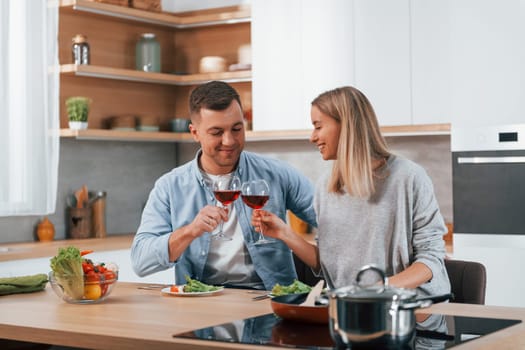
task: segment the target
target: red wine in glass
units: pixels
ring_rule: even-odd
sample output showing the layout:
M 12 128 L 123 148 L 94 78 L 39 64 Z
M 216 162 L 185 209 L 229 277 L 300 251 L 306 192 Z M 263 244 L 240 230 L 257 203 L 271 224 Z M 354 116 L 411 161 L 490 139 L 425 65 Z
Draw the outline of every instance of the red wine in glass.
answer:
M 253 209 L 261 209 L 266 203 L 269 199 L 269 195 L 242 195 L 242 199 L 244 203 Z
M 217 201 L 221 203 L 224 208 L 231 204 L 240 196 L 241 190 L 241 183 L 240 179 L 236 176 L 228 175 L 217 177 L 213 184 L 213 192 L 215 197 Z M 223 232 L 223 226 L 224 222 L 220 221 L 218 231 L 212 233 L 212 236 L 214 239 L 231 240 L 232 238 L 225 236 Z
M 241 197 L 244 203 L 252 209 L 257 210 L 262 209 L 269 199 L 269 186 L 267 182 L 261 178 L 257 180 L 248 181 L 243 183 L 241 191 Z M 261 226 L 260 231 L 259 239 L 253 244 L 260 244 L 271 243 L 272 241 L 265 238 Z
M 219 201 L 225 206 L 226 206 L 234 202 L 239 196 L 241 192 L 240 190 L 215 190 L 214 193 L 215 198 Z

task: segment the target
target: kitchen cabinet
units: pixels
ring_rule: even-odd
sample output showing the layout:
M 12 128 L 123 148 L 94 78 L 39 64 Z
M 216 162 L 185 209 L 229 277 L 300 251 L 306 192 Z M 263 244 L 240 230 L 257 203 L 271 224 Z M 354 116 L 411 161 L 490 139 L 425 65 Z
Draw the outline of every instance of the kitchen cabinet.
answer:
M 387 136 L 449 133 L 448 120 L 444 120 L 440 110 L 429 112 L 437 104 L 427 105 L 428 100 L 434 101 L 434 90 L 418 93 L 423 96 L 417 106 L 412 106 L 411 26 L 409 0 L 364 0 L 342 1 L 334 0 L 323 3 L 296 0 L 292 1 L 268 1 L 254 2 L 252 6 L 253 85 L 254 133 L 269 132 L 273 130 L 287 130 L 295 132 L 299 129 L 310 129 L 310 102 L 322 91 L 345 85 L 354 85 L 367 95 L 375 108 L 383 133 Z M 427 66 L 435 67 L 432 61 L 420 65 L 423 75 L 417 75 L 418 88 L 428 81 Z M 423 109 L 427 118 L 415 118 L 412 108 Z M 422 56 L 425 52 L 424 42 L 419 42 L 418 51 Z M 432 12 L 427 10 L 425 16 L 430 16 Z M 435 72 L 436 77 L 440 79 L 440 72 Z M 426 26 L 427 33 L 433 28 Z
M 66 97 L 79 95 L 91 98 L 92 102 L 88 120 L 89 129 L 84 131 L 72 131 L 66 128 L 68 123 L 65 108 L 61 108 L 60 121 L 62 137 L 84 135 L 88 138 L 101 138 L 139 140 L 170 141 L 187 140 L 189 135 L 169 133 L 169 121 L 176 117 L 188 118 L 187 102 L 190 90 L 196 85 L 211 80 L 222 80 L 231 83 L 239 92 L 244 105 L 251 105 L 251 71 L 240 71 L 204 74 L 198 72 L 199 59 L 204 56 L 223 56 L 229 64 L 237 63 L 238 47 L 250 43 L 250 10 L 245 7 L 236 7 L 205 10 L 175 14 L 158 13 L 84 0 L 63 0 L 60 5 L 59 20 L 59 60 L 61 64 L 60 87 L 60 105 L 64 106 Z M 161 47 L 161 73 L 144 72 L 135 70 L 135 45 L 141 33 L 155 33 Z M 157 118 L 161 132 L 118 131 L 108 130 L 109 117 L 132 115 Z M 71 40 L 76 34 L 85 34 L 90 47 L 91 65 L 72 65 Z
M 174 275 L 174 270 L 170 269 L 152 274 L 144 277 L 140 277 L 135 274 L 132 268 L 130 258 L 130 249 L 125 249 L 121 250 L 117 250 L 91 253 L 89 258 L 96 262 L 115 263 L 119 268 L 119 274 L 118 279 L 122 282 L 135 282 L 150 283 L 173 284 L 175 280 Z M 50 260 L 53 255 L 48 257 L 7 261 L 0 261 L 0 277 L 7 277 L 31 275 L 39 273 L 49 274 L 50 269 Z
M 152 274 L 144 277 L 140 277 L 135 274 L 132 268 L 130 253 L 130 248 L 134 235 L 132 234 L 121 234 L 119 235 L 110 235 L 104 238 L 54 240 L 49 242 L 29 242 L 5 244 L 0 244 L 0 277 L 8 277 L 30 275 L 40 273 L 47 274 L 50 270 L 50 258 L 56 255 L 59 249 L 69 246 L 75 246 L 82 250 L 95 250 L 88 257 L 97 262 L 116 263 L 119 267 L 119 281 L 124 282 L 137 282 L 170 284 L 174 284 L 174 269 L 169 269 Z
M 411 53 L 410 59 L 411 65 L 411 89 L 412 123 L 419 124 L 450 123 L 452 119 L 452 113 L 451 108 L 452 104 L 451 65 L 452 60 L 450 42 L 451 37 L 449 0 L 419 0 L 410 2 L 410 31 Z
M 452 97 L 451 106 L 454 124 L 465 127 L 501 124 L 523 123 L 525 119 L 522 115 L 525 111 L 524 66 L 524 50 L 523 45 L 525 33 L 524 27 L 525 15 L 523 1 L 513 0 L 498 1 L 492 0 L 463 0 L 459 1 L 450 1 L 451 41 L 450 53 L 451 57 Z
M 354 83 L 352 2 L 335 0 L 328 7 L 313 1 L 278 2 L 272 7 L 272 2 L 255 2 L 251 8 L 237 7 L 196 11 L 177 15 L 144 11 L 85 0 L 62 0 L 60 4 L 59 55 L 61 66 L 61 85 L 60 102 L 63 107 L 67 96 L 84 95 L 93 99 L 87 130 L 68 130 L 65 108 L 61 112 L 61 136 L 80 139 L 170 142 L 194 142 L 190 134 L 167 132 L 169 120 L 175 117 L 187 117 L 187 100 L 191 88 L 197 84 L 211 80 L 223 80 L 231 83 L 239 90 L 245 106 L 250 103 L 253 82 L 253 122 L 254 130 L 247 132 L 247 141 L 304 140 L 310 136 L 309 108 L 311 100 L 320 92 L 334 87 Z M 231 63 L 236 61 L 238 46 L 252 42 L 254 71 L 242 71 L 206 74 L 198 74 L 198 61 L 204 55 L 222 55 Z M 162 46 L 161 73 L 135 71 L 135 43 L 142 32 L 154 32 Z M 108 129 L 108 118 L 113 115 L 157 116 L 161 128 L 160 132 L 117 131 Z M 386 136 L 405 135 L 448 134 L 450 129 L 449 124 L 412 125 L 408 122 L 397 122 L 383 128 Z M 71 38 L 78 33 L 86 35 L 91 49 L 91 65 L 72 65 Z M 319 17 L 318 12 L 327 14 Z
M 310 112 L 310 103 L 319 93 L 338 86 L 351 84 L 353 80 L 352 25 L 352 2 L 345 0 L 333 0 L 326 2 L 311 0 L 297 0 L 289 1 L 267 0 L 252 2 L 253 92 L 253 125 L 255 131 L 311 129 Z
M 355 63 L 355 76 L 354 85 L 366 95 L 374 107 L 380 125 L 405 125 L 412 124 L 411 115 L 411 95 L 410 36 L 409 0 L 354 0 L 355 45 L 354 49 Z

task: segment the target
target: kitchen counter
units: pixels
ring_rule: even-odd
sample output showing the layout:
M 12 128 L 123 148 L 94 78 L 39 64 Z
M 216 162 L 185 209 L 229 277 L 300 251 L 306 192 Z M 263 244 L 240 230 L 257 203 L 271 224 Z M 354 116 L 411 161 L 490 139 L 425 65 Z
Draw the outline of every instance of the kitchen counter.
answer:
M 237 349 L 278 349 L 271 346 L 253 346 L 188 339 L 172 338 L 174 334 L 254 316 L 270 313 L 271 308 L 269 299 L 261 301 L 252 301 L 253 294 L 246 290 L 227 289 L 220 295 L 204 297 L 185 297 L 163 296 L 159 290 L 149 290 L 137 289 L 142 284 L 118 282 L 111 296 L 103 303 L 90 305 L 78 305 L 68 304 L 58 299 L 49 285 L 41 292 L 0 297 L 1 310 L 0 319 L 0 338 L 7 339 L 97 349 Z M 425 312 L 453 315 L 519 319 L 525 322 L 525 308 L 514 308 L 445 303 L 435 305 Z M 525 349 L 525 324 L 521 323 L 460 345 L 456 349 Z
M 111 235 L 104 238 L 78 239 L 57 240 L 46 242 L 36 242 L 10 243 L 0 244 L 0 262 L 7 261 L 25 259 L 29 259 L 56 256 L 59 247 L 75 246 L 82 250 L 87 249 L 98 251 L 105 251 L 125 249 L 130 249 L 134 234 L 120 234 L 118 235 Z
M 24 259 L 29 259 L 43 257 L 50 257 L 56 255 L 57 251 L 59 247 L 65 247 L 71 245 L 78 247 L 80 249 L 90 249 L 96 251 L 107 251 L 125 249 L 130 249 L 135 234 L 120 234 L 116 235 L 111 235 L 104 238 L 78 239 L 57 240 L 48 242 L 36 242 L 10 243 L 0 244 L 0 262 L 5 261 Z M 315 238 L 313 234 L 301 234 L 302 237 L 311 242 L 313 242 Z M 447 253 L 451 254 L 453 251 L 451 242 L 446 242 Z

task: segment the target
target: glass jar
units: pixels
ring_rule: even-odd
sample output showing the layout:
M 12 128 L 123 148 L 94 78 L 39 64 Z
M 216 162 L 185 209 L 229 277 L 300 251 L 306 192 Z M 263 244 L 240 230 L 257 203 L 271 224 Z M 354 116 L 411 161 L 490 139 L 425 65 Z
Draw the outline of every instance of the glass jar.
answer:
M 82 64 L 86 65 L 90 63 L 90 52 L 89 45 L 87 42 L 87 36 L 80 34 L 78 34 L 73 37 L 72 42 L 73 42 L 72 47 L 73 63 L 77 65 L 81 65 Z
M 160 45 L 156 38 L 155 34 L 151 33 L 145 33 L 141 35 L 141 36 L 136 45 L 136 69 L 141 71 L 152 72 L 161 72 L 161 67 L 160 60 L 161 52 Z

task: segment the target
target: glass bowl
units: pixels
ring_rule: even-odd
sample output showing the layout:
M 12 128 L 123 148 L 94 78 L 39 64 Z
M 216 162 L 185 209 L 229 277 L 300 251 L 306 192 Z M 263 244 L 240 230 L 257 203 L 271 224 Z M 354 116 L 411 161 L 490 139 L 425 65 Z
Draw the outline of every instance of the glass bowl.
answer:
M 68 303 L 79 304 L 92 304 L 102 302 L 108 298 L 116 284 L 118 277 L 118 270 L 113 270 L 114 278 L 105 279 L 105 275 L 100 274 L 97 281 L 91 279 L 89 282 L 84 275 L 83 285 L 79 287 L 77 282 L 70 282 L 69 278 L 56 276 L 53 272 L 49 272 L 49 281 L 53 289 L 57 296 Z

